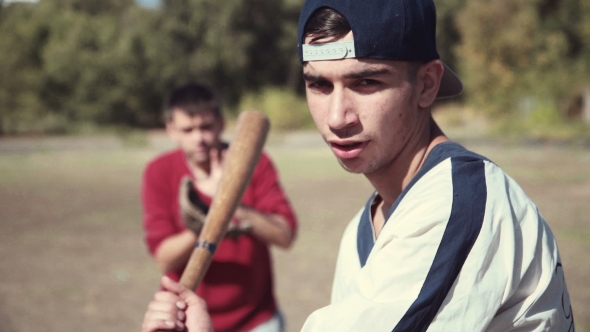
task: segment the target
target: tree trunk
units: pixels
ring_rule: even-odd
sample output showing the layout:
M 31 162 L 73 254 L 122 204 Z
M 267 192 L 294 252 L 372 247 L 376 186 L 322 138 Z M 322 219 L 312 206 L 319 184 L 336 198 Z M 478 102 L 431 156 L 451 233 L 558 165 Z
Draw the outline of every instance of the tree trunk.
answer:
M 590 123 L 590 87 L 586 87 L 583 92 L 582 97 L 582 118 L 585 123 Z

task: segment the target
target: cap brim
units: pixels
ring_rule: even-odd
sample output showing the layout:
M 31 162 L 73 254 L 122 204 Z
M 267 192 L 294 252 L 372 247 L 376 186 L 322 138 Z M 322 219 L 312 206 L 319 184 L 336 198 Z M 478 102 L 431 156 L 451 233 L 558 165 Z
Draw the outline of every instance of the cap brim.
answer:
M 463 91 L 463 85 L 460 79 L 456 73 L 447 65 L 443 61 L 444 71 L 443 76 L 441 80 L 440 87 L 436 98 L 441 99 L 454 97 L 460 95 Z

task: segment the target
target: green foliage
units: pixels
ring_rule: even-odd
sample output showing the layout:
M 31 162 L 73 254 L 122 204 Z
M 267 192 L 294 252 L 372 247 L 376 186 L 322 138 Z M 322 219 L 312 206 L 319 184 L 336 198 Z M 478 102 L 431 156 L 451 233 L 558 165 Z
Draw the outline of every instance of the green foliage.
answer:
M 264 107 L 279 128 L 292 128 L 311 124 L 307 111 L 285 111 L 285 104 L 298 110 L 303 102 L 292 93 L 302 93 L 301 67 L 296 52 L 296 28 L 302 0 L 163 0 L 160 9 L 139 8 L 133 0 L 40 0 L 37 4 L 17 3 L 0 7 L 0 135 L 28 132 L 62 133 L 75 132 L 82 127 L 124 127 L 145 128 L 162 126 L 161 107 L 165 96 L 173 86 L 190 80 L 206 83 L 219 90 L 227 110 L 237 110 L 238 103 L 251 103 L 253 107 Z M 579 115 L 581 95 L 590 85 L 590 0 L 435 0 L 438 14 L 438 46 L 442 59 L 458 71 L 465 83 L 466 91 L 460 102 L 484 112 L 494 119 L 524 119 L 532 114 L 526 100 L 541 101 L 567 127 L 578 126 L 565 118 Z M 529 120 L 540 126 L 543 121 Z
M 2 9 L 0 13 L 0 123 L 0 134 L 8 131 L 12 128 L 19 128 L 24 123 L 32 120 L 40 114 L 42 105 L 37 93 L 41 87 L 39 79 L 42 72 L 39 46 L 48 36 L 43 24 L 21 24 L 22 21 L 37 21 L 42 18 L 29 6 L 19 6 L 13 5 Z
M 120 140 L 123 146 L 128 147 L 137 148 L 142 147 L 146 147 L 149 143 L 147 135 L 145 131 L 136 130 L 129 128 L 121 127 L 116 130 L 116 133 Z
M 64 133 L 81 124 L 94 123 L 98 126 L 120 125 L 138 127 L 153 127 L 161 125 L 161 107 L 165 96 L 173 86 L 188 80 L 204 82 L 217 88 L 228 105 L 235 106 L 244 92 L 255 91 L 269 84 L 283 86 L 291 83 L 295 67 L 299 71 L 293 33 L 285 34 L 283 28 L 295 26 L 297 18 L 281 1 L 253 0 L 227 0 L 222 2 L 213 0 L 184 0 L 164 1 L 161 10 L 140 9 L 132 0 L 42 0 L 36 4 L 13 4 L 0 10 L 0 122 L 0 133 L 43 132 Z
M 297 58 L 295 38 L 290 34 L 285 33 L 284 27 L 293 25 L 297 17 L 292 17 L 281 1 L 255 0 L 226 0 L 222 2 L 215 0 L 171 0 L 163 2 L 163 9 L 156 29 L 160 35 L 157 53 L 158 58 L 163 59 L 161 71 L 164 75 L 160 78 L 170 87 L 180 81 L 195 80 L 205 82 L 219 89 L 225 101 L 232 107 L 238 102 L 242 93 L 257 90 L 266 85 L 284 85 L 288 80 L 293 63 L 292 59 Z
M 590 126 L 579 121 L 565 118 L 558 107 L 553 103 L 549 101 L 540 99 L 528 99 L 524 108 L 528 111 L 524 113 L 513 114 L 498 122 L 494 131 L 503 138 L 512 141 L 517 141 L 522 139 L 543 141 L 544 140 L 551 140 L 561 142 L 565 142 L 587 144 L 590 140 Z
M 7 133 L 32 132 L 67 132 L 69 127 L 77 123 L 92 122 L 99 124 L 123 124 L 137 126 L 155 126 L 160 118 L 144 110 L 156 100 L 160 103 L 162 91 L 155 90 L 148 71 L 144 71 L 148 61 L 144 45 L 149 36 L 144 34 L 145 23 L 150 21 L 152 13 L 132 6 L 133 1 L 102 1 L 44 0 L 35 5 L 17 4 L 6 7 L 0 13 L 0 35 L 8 37 L 0 39 L 0 92 L 0 130 Z
M 468 0 L 449 0 L 439 1 L 435 0 L 435 2 L 437 13 L 437 49 L 442 60 L 452 68 L 458 68 L 458 61 L 455 49 L 461 42 L 461 32 L 457 21 L 458 19 L 458 13 L 464 8 Z
M 239 105 L 239 110 L 254 109 L 259 110 L 268 116 L 272 128 L 281 129 L 287 129 L 308 128 L 313 127 L 313 121 L 309 113 L 305 99 L 286 89 L 272 88 L 267 88 L 258 93 L 249 93 L 244 96 Z
M 590 16 L 590 11 L 580 9 L 589 2 L 585 0 L 557 1 L 541 0 L 487 0 L 485 1 L 469 1 L 458 15 L 458 19 L 462 40 L 457 53 L 461 61 L 461 73 L 466 84 L 469 101 L 483 109 L 491 115 L 508 115 L 519 112 L 518 104 L 522 96 L 532 96 L 553 104 L 556 108 L 568 97 L 568 93 L 575 85 L 589 85 L 587 65 L 590 45 L 582 28 Z

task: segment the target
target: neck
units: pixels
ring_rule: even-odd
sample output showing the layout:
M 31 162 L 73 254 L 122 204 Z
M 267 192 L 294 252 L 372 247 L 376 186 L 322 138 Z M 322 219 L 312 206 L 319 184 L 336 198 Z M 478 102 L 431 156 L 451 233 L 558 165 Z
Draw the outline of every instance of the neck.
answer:
M 199 178 L 206 177 L 210 174 L 211 169 L 209 161 L 201 163 L 196 162 L 191 160 L 188 156 L 185 156 L 185 160 L 188 167 L 191 171 L 195 178 Z
M 407 143 L 388 167 L 373 173 L 365 175 L 383 200 L 382 205 L 383 210 L 388 211 L 399 196 L 419 170 L 421 169 L 429 153 L 433 147 L 441 143 L 449 140 L 444 134 L 434 120 L 430 117 L 429 121 L 424 121 L 425 125 L 417 130 L 424 133 L 417 132 L 415 137 L 425 137 L 421 140 Z

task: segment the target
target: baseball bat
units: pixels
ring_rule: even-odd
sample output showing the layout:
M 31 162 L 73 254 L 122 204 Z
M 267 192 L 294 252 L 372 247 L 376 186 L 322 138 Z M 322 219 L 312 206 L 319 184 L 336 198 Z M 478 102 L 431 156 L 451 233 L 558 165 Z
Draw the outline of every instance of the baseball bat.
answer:
M 224 235 L 257 165 L 269 128 L 269 121 L 261 112 L 252 110 L 242 112 L 238 118 L 235 133 L 225 158 L 222 177 L 210 207 L 198 240 L 179 282 L 190 289 L 195 290 L 203 278 L 211 262 L 217 246 Z
M 209 266 L 218 244 L 224 236 L 230 222 L 258 163 L 269 128 L 269 121 L 260 111 L 243 111 L 238 118 L 234 137 L 229 147 L 223 166 L 223 171 L 218 188 L 215 194 L 197 243 L 191 255 L 186 268 L 179 282 L 193 290 L 199 285 Z

